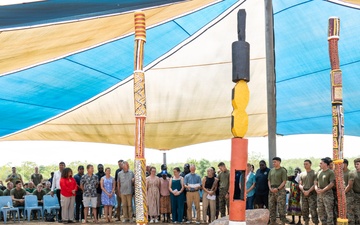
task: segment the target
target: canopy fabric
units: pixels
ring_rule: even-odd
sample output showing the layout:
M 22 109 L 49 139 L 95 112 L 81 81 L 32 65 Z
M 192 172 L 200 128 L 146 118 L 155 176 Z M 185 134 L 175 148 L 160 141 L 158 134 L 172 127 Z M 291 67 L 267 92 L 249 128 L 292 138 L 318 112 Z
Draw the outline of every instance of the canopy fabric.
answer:
M 339 45 L 340 67 L 343 73 L 343 102 L 345 113 L 345 134 L 359 136 L 360 132 L 360 91 L 359 87 L 360 83 L 359 73 L 360 69 L 360 47 L 357 38 L 360 34 L 360 24 L 354 21 L 360 21 L 359 5 L 345 6 L 339 5 L 340 0 L 335 2 L 323 1 L 297 1 L 283 0 L 274 2 L 274 8 L 276 68 L 277 112 L 277 133 L 282 135 L 299 134 L 332 134 L 332 127 L 330 81 L 330 64 L 327 39 L 327 26 L 329 17 L 336 16 L 340 18 L 340 36 Z
M 257 7 L 262 1 L 241 3 L 234 0 L 218 2 L 199 9 L 164 23 L 149 28 L 147 32 L 147 40 L 145 52 L 147 105 L 148 112 L 146 132 L 146 147 L 158 149 L 170 149 L 187 145 L 231 137 L 230 127 L 231 121 L 231 91 L 234 85 L 231 81 L 231 43 L 237 40 L 237 8 L 245 7 L 249 16 L 262 15 L 255 20 L 248 20 L 247 36 L 252 47 L 251 54 L 251 66 L 254 79 L 249 86 L 254 88 L 262 87 L 262 91 L 253 93 L 254 99 L 262 99 L 262 104 L 255 102 L 249 105 L 250 122 L 255 125 L 249 129 L 249 134 L 253 136 L 266 135 L 265 70 L 264 34 L 258 35 L 258 27 L 264 27 L 263 7 Z M 40 75 L 45 72 L 43 77 L 39 77 L 39 83 L 47 77 L 51 83 L 57 77 L 56 83 L 65 85 L 46 92 L 52 96 L 44 96 L 40 91 L 48 87 L 48 82 L 29 92 L 37 96 L 30 97 L 37 105 L 46 106 L 36 110 L 29 110 L 28 114 L 33 113 L 33 121 L 27 117 L 22 120 L 29 124 L 21 124 L 25 129 L 11 135 L 5 136 L 3 140 L 66 140 L 114 143 L 132 145 L 134 141 L 134 124 L 132 75 L 133 65 L 133 47 L 134 37 L 129 35 L 51 62 L 4 76 L 2 78 L 15 77 L 19 80 L 29 77 L 25 85 L 35 78 L 34 74 Z M 42 115 L 41 110 L 48 113 L 46 122 L 34 123 Z M 70 25 L 87 22 L 81 21 Z M 8 120 L 8 127 L 13 121 Z
M 26 13 L 22 20 L 16 17 L 12 19 L 18 21 L 19 25 L 34 25 L 32 26 L 9 29 L 5 24 L 8 19 L 0 24 L 0 29 L 3 28 L 0 38 L 0 45 L 1 49 L 0 56 L 0 76 L 14 71 L 32 67 L 46 62 L 64 58 L 77 52 L 80 52 L 98 45 L 102 45 L 110 41 L 128 36 L 134 31 L 133 16 L 133 12 L 123 12 L 111 16 L 95 17 L 88 19 L 63 22 L 41 24 L 42 20 L 34 20 L 40 17 L 34 17 L 32 23 L 19 23 L 27 20 Z M 201 1 L 197 0 L 177 4 L 173 4 L 144 10 L 147 16 L 147 26 L 150 27 L 166 22 L 183 14 L 188 13 L 208 5 L 215 0 L 207 0 Z M 16 10 L 10 10 L 7 8 L 17 8 L 14 6 L 8 6 L 6 7 L 0 7 L 0 16 Z M 130 45 L 120 47 L 132 49 L 134 47 Z M 52 2 L 52 1 L 42 3 L 46 5 Z M 67 10 L 60 10 L 60 14 Z M 39 12 L 43 12 L 41 7 Z M 117 61 L 122 60 L 113 58 Z M 103 55 L 99 57 L 107 57 Z M 129 77 L 129 74 L 124 75 Z
M 80 1 L 78 0 L 49 0 L 45 1 L 41 0 L 38 2 L 34 2 L 31 4 L 24 4 L 20 5 L 16 4 L 7 5 L 0 8 L 0 14 L 2 18 L 0 21 L 0 28 L 6 28 L 13 29 L 14 27 L 19 28 L 29 26 L 34 26 L 52 23 L 60 23 L 65 21 L 86 19 L 90 17 L 96 17 L 105 16 L 112 14 L 126 13 L 130 11 L 141 9 L 156 7 L 163 5 L 171 4 L 174 6 L 177 4 L 172 4 L 173 3 L 184 1 L 185 0 L 101 0 L 103 1 L 93 0 Z M 16 0 L 12 0 L 11 2 L 16 2 Z M 1 0 L 0 3 L 0 4 L 5 0 Z
M 134 42 L 133 31 L 133 13 L 119 8 L 116 14 L 106 15 L 113 9 L 108 9 L 101 12 L 83 12 L 78 15 L 80 20 L 66 20 L 77 18 L 76 14 L 54 21 L 53 18 L 17 24 L 22 28 L 4 25 L 0 38 L 0 85 L 7 88 L 0 89 L 0 113 L 2 120 L 0 127 L 1 140 L 60 140 L 97 142 L 134 145 L 134 116 L 132 79 Z M 249 121 L 248 136 L 267 136 L 265 31 L 264 0 L 239 1 L 233 0 L 214 1 L 210 0 L 194 0 L 181 2 L 170 1 L 165 6 L 163 1 L 156 1 L 154 7 L 145 10 L 148 27 L 145 54 L 147 106 L 146 147 L 165 150 L 198 143 L 231 138 L 231 91 L 235 84 L 231 82 L 231 43 L 237 40 L 237 12 L 241 7 L 247 11 L 247 40 L 250 44 L 250 102 L 248 107 Z M 343 6 L 340 1 L 308 1 L 280 0 L 274 2 L 277 111 L 277 132 L 282 135 L 309 133 L 331 133 L 331 111 L 329 74 L 330 68 L 327 46 L 327 18 L 334 15 L 341 17 L 341 29 L 339 47 L 344 82 L 345 134 L 356 135 L 360 134 L 358 91 L 359 80 L 354 73 L 360 66 L 360 48 L 355 41 L 360 32 L 359 9 L 349 1 Z M 131 10 L 139 9 L 151 1 L 137 0 L 140 7 L 131 6 Z M 56 23 L 43 25 L 47 21 Z

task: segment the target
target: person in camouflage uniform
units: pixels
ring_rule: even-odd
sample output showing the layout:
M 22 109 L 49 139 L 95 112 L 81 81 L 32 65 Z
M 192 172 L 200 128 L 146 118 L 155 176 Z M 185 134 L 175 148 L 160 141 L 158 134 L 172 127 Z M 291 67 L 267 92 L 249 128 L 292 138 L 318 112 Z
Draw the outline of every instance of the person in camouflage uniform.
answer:
M 221 214 L 221 217 L 223 217 L 227 215 L 226 212 L 226 207 L 228 213 L 230 212 L 229 209 L 229 192 L 230 176 L 230 172 L 226 167 L 226 165 L 222 162 L 221 161 L 218 165 L 218 169 L 219 168 L 221 172 L 218 176 L 219 182 L 219 210 Z
M 275 225 L 276 223 L 276 212 L 277 206 L 278 204 L 278 209 L 279 215 L 283 225 L 285 225 L 286 219 L 285 215 L 286 197 L 285 185 L 287 180 L 287 172 L 284 168 L 280 166 L 281 162 L 281 158 L 277 157 L 273 157 L 273 167 L 270 171 L 268 176 L 269 196 L 269 202 L 270 220 L 270 224 Z
M 309 219 L 309 214 L 311 214 L 312 222 L 316 225 L 319 223 L 317 211 L 317 196 L 315 190 L 314 182 L 316 177 L 316 174 L 314 170 L 313 171 L 311 167 L 312 163 L 311 160 L 306 160 L 304 161 L 304 165 L 305 171 L 300 174 L 300 179 L 299 186 L 301 191 L 302 207 L 302 213 L 305 223 L 305 225 L 309 225 L 310 217 Z
M 334 197 L 334 201 L 333 214 L 334 221 L 337 221 L 338 215 L 338 206 L 337 189 L 336 180 L 335 178 L 334 184 L 332 188 L 333 193 Z M 326 159 L 328 159 L 330 163 L 329 165 L 329 169 L 333 171 L 334 171 L 334 165 L 333 161 L 330 157 L 326 157 Z
M 335 179 L 335 175 L 333 171 L 329 169 L 330 160 L 326 158 L 322 158 L 320 164 L 320 168 L 321 170 L 317 172 L 315 183 L 314 181 L 315 186 L 315 190 L 317 193 L 317 199 L 318 213 L 321 221 L 323 225 L 334 225 L 334 214 L 333 210 L 334 206 L 334 195 L 332 189 Z
M 353 187 L 354 177 L 355 177 L 354 173 L 349 170 L 348 167 L 348 160 L 346 159 L 344 159 L 343 164 L 343 172 L 345 191 L 346 196 L 347 212 L 346 210 L 347 214 L 348 224 L 351 225 L 355 225 L 354 208 L 355 210 L 354 201 L 354 196 Z
M 230 172 L 226 167 L 225 163 L 221 162 L 218 165 L 219 170 L 221 171 L 219 175 L 218 174 L 219 184 L 219 209 L 221 216 L 222 217 L 226 216 L 226 207 L 228 213 L 230 212 L 229 207 L 229 197 L 230 177 Z
M 353 188 L 354 196 L 354 204 L 355 208 L 354 209 L 355 223 L 356 225 L 360 225 L 360 158 L 358 158 L 354 160 L 355 167 L 354 176 Z

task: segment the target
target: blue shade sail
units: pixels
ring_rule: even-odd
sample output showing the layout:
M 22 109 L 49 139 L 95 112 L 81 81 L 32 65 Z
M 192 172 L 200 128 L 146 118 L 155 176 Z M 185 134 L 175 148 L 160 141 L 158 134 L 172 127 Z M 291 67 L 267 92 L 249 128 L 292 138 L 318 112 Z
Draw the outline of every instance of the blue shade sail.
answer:
M 1 118 L 6 120 L 0 125 L 0 136 L 4 136 L 21 130 L 45 121 L 69 110 L 112 87 L 132 75 L 133 67 L 134 35 L 129 35 L 119 39 L 49 62 L 16 72 L 0 76 L 0 86 L 5 88 L 0 89 Z M 28 4 L 4 6 L 0 7 L 0 21 L 0 28 L 13 28 L 19 26 L 26 26 L 52 22 L 59 22 L 71 19 L 81 19 L 91 16 L 105 15 L 116 12 L 123 12 L 140 8 L 179 2 L 174 0 L 166 1 L 159 0 L 155 1 L 138 0 L 132 1 L 119 1 L 111 0 L 101 1 L 101 8 L 98 1 L 77 1 L 52 0 Z M 169 21 L 165 21 L 147 30 L 147 41 L 144 60 L 145 67 L 178 45 L 220 15 L 234 4 L 236 0 L 226 0 L 210 5 Z M 20 16 L 14 15 L 18 12 Z
M 345 111 L 345 134 L 358 136 L 360 129 L 360 92 L 359 88 L 360 82 L 360 46 L 357 41 L 360 34 L 360 24 L 355 21 L 360 21 L 360 12 L 358 8 L 345 6 L 326 1 L 296 1 L 285 0 L 281 1 L 274 1 L 274 24 L 275 40 L 277 103 L 277 132 L 282 135 L 299 134 L 330 134 L 332 130 L 330 79 L 330 63 L 328 49 L 327 34 L 328 18 L 332 16 L 340 17 L 340 37 L 339 44 L 340 67 L 343 72 L 343 103 Z

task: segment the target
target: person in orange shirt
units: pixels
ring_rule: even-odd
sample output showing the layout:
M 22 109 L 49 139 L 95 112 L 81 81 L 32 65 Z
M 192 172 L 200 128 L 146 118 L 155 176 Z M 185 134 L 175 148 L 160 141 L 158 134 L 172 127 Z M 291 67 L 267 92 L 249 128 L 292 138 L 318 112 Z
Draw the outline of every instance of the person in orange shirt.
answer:
M 62 221 L 65 223 L 72 223 L 74 219 L 74 209 L 75 197 L 77 189 L 77 184 L 74 178 L 73 177 L 73 173 L 71 169 L 69 168 L 65 168 L 62 172 L 60 181 L 61 193 L 61 197 L 62 217 Z

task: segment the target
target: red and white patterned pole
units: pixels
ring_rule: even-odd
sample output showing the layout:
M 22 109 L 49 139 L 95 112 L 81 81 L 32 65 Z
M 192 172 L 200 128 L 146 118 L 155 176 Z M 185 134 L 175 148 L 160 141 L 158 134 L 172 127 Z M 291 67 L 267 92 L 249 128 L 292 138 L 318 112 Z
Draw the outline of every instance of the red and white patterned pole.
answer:
M 342 103 L 342 71 L 340 70 L 340 66 L 338 50 L 338 45 L 340 29 L 340 19 L 337 17 L 330 17 L 328 25 L 328 34 L 329 52 L 331 68 L 331 89 L 332 111 L 332 118 L 333 124 L 332 128 L 333 138 L 333 160 L 335 167 L 336 186 L 338 203 L 338 213 L 337 224 L 340 225 L 344 224 L 348 224 L 348 220 L 346 217 L 346 200 L 344 182 L 342 166 L 343 162 L 343 151 L 344 129 L 344 111 Z

